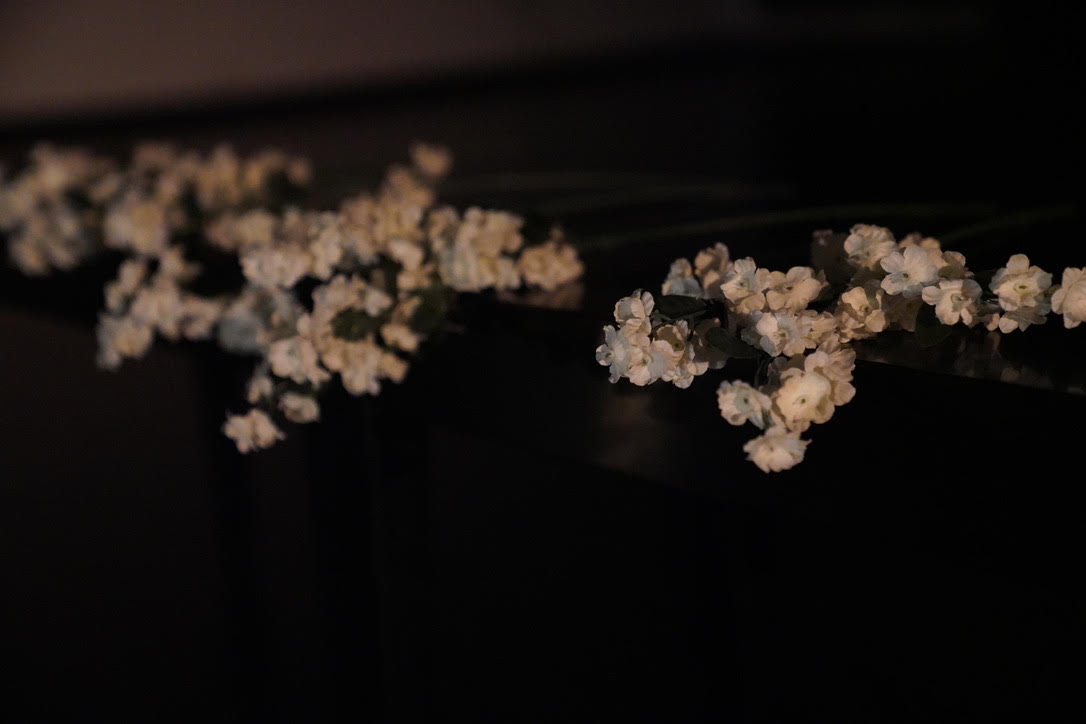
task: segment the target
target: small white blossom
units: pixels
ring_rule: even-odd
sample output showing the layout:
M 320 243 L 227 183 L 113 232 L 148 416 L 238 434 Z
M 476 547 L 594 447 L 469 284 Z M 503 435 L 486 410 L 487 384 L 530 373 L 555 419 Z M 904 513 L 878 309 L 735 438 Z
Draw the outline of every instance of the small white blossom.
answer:
M 882 260 L 897 248 L 893 235 L 889 229 L 867 224 L 857 224 L 852 227 L 848 236 L 844 242 L 844 249 L 851 263 L 858 267 L 877 270 Z
M 756 335 L 756 344 L 764 351 L 772 356 L 801 354 L 810 344 L 811 322 L 810 318 L 787 313 L 766 313 L 756 312 L 751 316 L 755 323 L 749 336 L 752 340 Z
M 923 301 L 935 307 L 935 315 L 943 324 L 950 325 L 956 324 L 959 320 L 970 327 L 976 324 L 982 290 L 978 283 L 970 279 L 942 279 L 938 285 L 925 287 L 922 292 Z
M 743 450 L 748 454 L 748 459 L 764 472 L 777 472 L 792 468 L 803 460 L 808 441 L 799 438 L 798 433 L 790 432 L 780 427 L 772 427 L 764 434 L 751 440 L 745 444 Z
M 700 282 L 706 296 L 713 299 L 723 299 L 723 292 L 721 288 L 726 276 L 731 269 L 730 253 L 726 245 L 718 243 L 712 247 L 704 249 L 697 254 L 694 261 L 694 272 Z
M 717 393 L 718 406 L 723 418 L 732 425 L 741 425 L 748 422 L 763 430 L 773 402 L 768 396 L 745 382 L 739 381 L 726 381 L 721 383 Z
M 834 408 L 832 382 L 819 372 L 795 370 L 793 374 L 782 380 L 781 386 L 773 396 L 773 401 L 788 429 L 802 432 L 812 423 L 822 423 L 828 420 L 832 415 Z
M 583 272 L 583 265 L 573 247 L 553 238 L 540 245 L 528 247 L 523 250 L 516 264 L 517 269 L 525 284 L 538 287 L 550 291 L 580 276 Z
M 910 299 L 919 297 L 924 286 L 934 283 L 938 276 L 938 268 L 925 248 L 918 246 L 910 246 L 901 251 L 894 251 L 882 258 L 880 264 L 887 273 L 881 284 L 883 290 L 889 295 L 900 295 Z
M 268 448 L 285 437 L 266 413 L 255 408 L 245 415 L 234 415 L 228 417 L 222 429 L 224 434 L 235 442 L 240 453 L 248 453 L 254 450 Z
M 262 372 L 253 376 L 248 384 L 246 396 L 247 401 L 251 404 L 256 404 L 262 400 L 272 396 L 274 388 L 272 379 L 266 373 Z
M 620 329 L 629 336 L 638 335 L 647 336 L 651 330 L 650 316 L 654 307 L 654 299 L 651 293 L 637 290 L 630 296 L 622 298 L 615 304 L 614 315 L 615 321 L 620 325 Z
M 870 337 L 886 329 L 888 322 L 883 307 L 885 293 L 877 281 L 871 281 L 864 285 L 851 288 L 840 296 L 835 312 L 835 316 L 842 334 L 849 339 L 861 339 Z
M 768 286 L 769 280 L 769 270 L 758 268 L 753 259 L 746 258 L 735 261 L 725 276 L 721 288 L 724 295 L 734 306 L 736 311 L 742 314 L 748 314 L 756 311 L 760 311 L 765 307 L 766 299 L 764 292 Z
M 268 351 L 267 358 L 273 372 L 278 376 L 290 379 L 299 384 L 307 382 L 318 385 L 330 378 L 330 374 L 319 366 L 317 351 L 310 340 L 300 334 L 273 342 Z
M 669 273 L 663 284 L 661 292 L 665 295 L 672 295 L 700 297 L 703 290 L 698 278 L 694 276 L 693 268 L 688 259 L 679 259 L 672 263 Z
M 97 332 L 98 346 L 98 366 L 107 369 L 116 369 L 124 358 L 141 358 L 150 348 L 154 335 L 154 329 L 150 324 L 134 316 L 117 317 L 104 314 L 100 316 Z
M 319 405 L 314 397 L 293 392 L 285 392 L 279 400 L 279 408 L 287 419 L 295 423 L 304 424 L 319 420 Z
M 766 294 L 766 299 L 770 310 L 796 313 L 804 309 L 817 298 L 824 285 L 823 281 L 815 277 L 814 270 L 809 267 L 792 267 L 786 274 L 778 271 L 770 272 Z
M 1052 296 L 1052 310 L 1064 316 L 1064 324 L 1066 328 L 1074 328 L 1086 320 L 1086 269 L 1069 267 L 1063 271 L 1062 282 Z
M 654 340 L 645 345 L 632 347 L 629 367 L 626 375 L 632 383 L 638 386 L 644 386 L 659 380 L 664 374 L 675 362 L 674 351 L 669 343 L 663 340 Z
M 991 290 L 997 295 L 1001 307 L 1006 311 L 1011 312 L 1023 307 L 1034 307 L 1044 303 L 1044 293 L 1051 286 L 1052 275 L 1035 266 L 1031 266 L 1026 255 L 1018 254 L 1011 257 L 1007 265 L 996 272 L 990 284 Z

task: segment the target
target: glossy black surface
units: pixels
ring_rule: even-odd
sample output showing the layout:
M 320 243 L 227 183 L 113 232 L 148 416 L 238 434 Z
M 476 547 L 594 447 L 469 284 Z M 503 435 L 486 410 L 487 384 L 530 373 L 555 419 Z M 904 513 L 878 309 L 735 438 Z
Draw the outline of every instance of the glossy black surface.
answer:
M 1064 331 L 1056 319 L 1000 347 L 1009 364 L 993 364 L 982 334 L 918 357 L 893 339 L 866 352 L 856 370 L 857 398 L 814 431 L 806 463 L 786 475 L 765 476 L 741 458 L 747 431 L 728 427 L 715 410 L 715 374 L 686 389 L 610 385 L 592 353 L 618 296 L 660 283 L 671 260 L 718 240 L 772 268 L 806 263 L 811 230 L 865 221 L 942 236 L 977 268 L 994 267 L 1021 249 L 1047 269 L 1085 264 L 1077 165 L 1079 125 L 1061 110 L 1071 76 L 1060 28 L 997 13 L 982 30 L 903 49 L 864 43 L 719 50 L 262 108 L 15 128 L 0 132 L 2 157 L 16 159 L 41 135 L 117 151 L 148 135 L 202 146 L 228 138 L 245 150 L 272 143 L 316 158 L 319 202 L 366 186 L 417 137 L 449 143 L 459 155 L 448 199 L 514 208 L 540 221 L 560 220 L 583 247 L 587 269 L 581 300 L 567 310 L 466 298 L 456 320 L 468 331 L 448 334 L 414 366 L 405 384 L 366 401 L 335 393 L 324 405 L 324 423 L 297 429 L 276 449 L 242 459 L 217 432 L 226 409 L 238 408 L 248 364 L 209 347 L 163 345 L 113 374 L 94 370 L 93 319 L 111 263 L 43 281 L 0 272 L 0 616 L 5 666 L 0 717 L 12 721 L 723 721 L 763 722 L 1073 720 L 1080 717 L 1082 624 L 1084 329 Z

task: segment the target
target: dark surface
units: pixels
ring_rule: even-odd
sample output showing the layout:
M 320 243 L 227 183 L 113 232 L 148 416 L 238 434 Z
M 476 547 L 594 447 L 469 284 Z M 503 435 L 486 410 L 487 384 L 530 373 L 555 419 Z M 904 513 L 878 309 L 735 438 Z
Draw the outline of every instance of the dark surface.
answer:
M 741 458 L 747 434 L 720 421 L 713 392 L 721 373 L 700 378 L 691 390 L 610 385 L 591 355 L 617 296 L 659 285 L 671 260 L 717 240 L 771 268 L 805 263 L 810 230 L 867 221 L 944 236 L 978 268 L 994 267 L 1019 250 L 1050 270 L 1083 263 L 1078 123 L 1065 107 L 1075 78 L 1069 15 L 1039 20 L 993 12 L 973 33 L 903 47 L 869 41 L 731 48 L 270 106 L 138 119 L 95 119 L 0 130 L 0 156 L 17 160 L 39 136 L 117 151 L 148 135 L 204 146 L 227 138 L 244 150 L 271 143 L 315 157 L 323 200 L 369 186 L 414 137 L 446 142 L 459 154 L 448 197 L 559 219 L 586 250 L 585 295 L 578 310 L 560 311 L 467 298 L 459 314 L 466 333 L 448 335 L 414 366 L 406 382 L 372 401 L 333 395 L 318 426 L 289 429 L 290 439 L 271 451 L 242 459 L 217 432 L 226 409 L 237 409 L 248 364 L 209 347 L 164 345 L 114 374 L 94 370 L 93 319 L 109 264 L 43 281 L 0 273 L 0 628 L 4 658 L 0 718 L 11 721 L 739 721 L 762 722 L 1080 720 L 1084 397 L 1071 391 L 1084 367 L 1084 330 L 1063 330 L 1056 318 L 1001 348 L 1006 360 L 971 379 L 953 373 L 958 347 L 917 360 L 889 343 L 856 368 L 857 398 L 813 431 L 806 463 L 785 475 L 765 476 Z

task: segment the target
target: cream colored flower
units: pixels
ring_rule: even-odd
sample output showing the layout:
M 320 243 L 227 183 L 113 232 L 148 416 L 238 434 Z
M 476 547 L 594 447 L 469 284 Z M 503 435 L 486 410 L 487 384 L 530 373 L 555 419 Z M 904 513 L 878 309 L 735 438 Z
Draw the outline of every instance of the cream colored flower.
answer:
M 842 334 L 849 339 L 861 339 L 870 337 L 886 329 L 888 322 L 883 306 L 885 293 L 877 281 L 871 281 L 863 286 L 856 286 L 841 295 L 835 311 L 835 316 Z
M 525 248 L 516 263 L 517 269 L 525 284 L 539 287 L 548 291 L 577 278 L 583 273 L 583 265 L 573 247 L 553 238 L 540 245 Z
M 817 297 L 823 288 L 824 282 L 820 279 L 816 278 L 814 270 L 809 267 L 793 267 L 786 273 L 776 271 L 770 272 L 768 280 L 768 288 L 766 292 L 766 298 L 770 311 L 785 311 L 796 313 L 804 309 Z
M 615 321 L 620 325 L 620 329 L 629 336 L 640 335 L 647 336 L 651 331 L 651 325 L 650 316 L 654 307 L 654 300 L 651 293 L 636 290 L 632 295 L 621 299 L 615 304 L 614 315 Z
M 724 277 L 724 281 L 720 287 L 725 298 L 733 304 L 737 313 L 746 314 L 763 310 L 766 304 L 766 298 L 764 293 L 769 284 L 769 270 L 758 268 L 754 260 L 748 257 L 734 262 Z
M 150 348 L 154 335 L 154 330 L 152 325 L 134 316 L 117 317 L 104 314 L 100 316 L 97 332 L 98 344 L 98 353 L 97 362 L 100 367 L 107 369 L 116 369 L 124 358 L 141 358 Z
M 725 244 L 718 243 L 713 246 L 700 251 L 695 258 L 693 267 L 695 274 L 699 280 L 705 296 L 715 299 L 723 299 L 722 285 L 731 268 L 730 252 Z
M 824 423 L 832 416 L 834 407 L 833 396 L 833 388 L 830 380 L 818 372 L 804 370 L 791 375 L 782 380 L 781 386 L 773 396 L 774 403 L 788 429 L 802 432 L 812 423 Z
M 773 401 L 765 394 L 745 382 L 739 381 L 726 381 L 721 383 L 717 393 L 718 404 L 722 417 L 732 425 L 741 425 L 748 422 L 763 430 Z
M 1052 310 L 1064 316 L 1064 323 L 1066 328 L 1074 328 L 1086 320 L 1086 269 L 1069 267 L 1063 271 L 1062 283 L 1052 296 Z
M 229 416 L 223 426 L 222 431 L 229 438 L 235 441 L 238 450 L 242 453 L 246 453 L 259 449 L 266 449 L 285 437 L 266 413 L 254 408 L 245 415 L 237 415 Z
M 397 323 L 384 324 L 380 329 L 381 339 L 388 345 L 397 348 L 406 352 L 413 352 L 417 350 L 421 340 L 420 336 L 411 329 L 407 324 Z
M 881 260 L 896 249 L 896 244 L 892 233 L 887 228 L 864 224 L 857 224 L 852 227 L 848 236 L 844 242 L 844 249 L 851 263 L 855 266 L 874 270 L 879 268 Z
M 766 313 L 756 312 L 752 315 L 753 329 L 745 335 L 747 339 L 752 339 L 756 336 L 756 345 L 768 354 L 775 356 L 783 354 L 789 356 L 800 354 L 808 347 L 812 324 L 809 317 L 785 313 Z
M 682 258 L 672 263 L 667 277 L 664 282 L 661 290 L 664 295 L 673 295 L 699 297 L 704 293 L 700 282 L 694 274 L 693 269 L 688 259 Z
M 319 405 L 314 397 L 293 392 L 285 392 L 279 400 L 279 407 L 287 419 L 293 422 L 303 424 L 319 420 Z
M 1034 307 L 1044 302 L 1043 293 L 1051 287 L 1052 275 L 1035 266 L 1031 266 L 1026 255 L 1018 254 L 1011 257 L 1006 266 L 997 271 L 990 284 L 991 291 L 997 295 L 1001 307 L 1006 311 L 1014 311 L 1022 307 Z
M 268 351 L 267 358 L 273 372 L 280 377 L 288 378 L 299 384 L 307 382 L 318 385 L 330 379 L 330 374 L 319 366 L 317 350 L 309 339 L 300 334 L 273 342 Z
M 808 442 L 799 438 L 798 433 L 791 432 L 780 427 L 772 427 L 764 434 L 751 440 L 744 445 L 743 450 L 748 454 L 748 459 L 764 472 L 777 472 L 792 468 L 803 460 Z
M 925 287 L 922 291 L 923 301 L 935 307 L 935 313 L 940 322 L 947 325 L 956 324 L 959 320 L 968 326 L 976 324 L 982 290 L 978 283 L 970 279 L 942 279 L 938 285 Z
M 925 248 L 918 246 L 910 246 L 901 251 L 894 251 L 887 255 L 880 261 L 880 265 L 887 274 L 881 284 L 883 290 L 889 295 L 901 295 L 909 299 L 919 297 L 924 286 L 934 283 L 938 276 L 938 267 L 933 261 L 931 256 Z

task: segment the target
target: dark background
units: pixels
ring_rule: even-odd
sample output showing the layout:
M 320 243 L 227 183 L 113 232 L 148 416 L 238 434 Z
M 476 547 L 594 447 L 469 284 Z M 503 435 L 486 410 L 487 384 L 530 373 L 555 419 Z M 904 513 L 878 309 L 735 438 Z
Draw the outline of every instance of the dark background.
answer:
M 115 59 L 101 71 L 10 50 L 34 46 L 40 18 L 14 3 L 0 32 L 0 160 L 16 169 L 35 140 L 82 144 L 121 156 L 140 138 L 165 138 L 202 149 L 224 140 L 247 152 L 271 144 L 314 159 L 317 205 L 367 187 L 418 138 L 449 144 L 458 160 L 444 197 L 563 222 L 587 263 L 582 303 L 566 311 L 465 296 L 455 320 L 468 331 L 448 334 L 377 400 L 332 394 L 320 425 L 289 429 L 289 440 L 266 453 L 241 458 L 218 430 L 227 409 L 238 409 L 249 364 L 208 346 L 158 344 L 148 357 L 111 374 L 94 369 L 94 318 L 116 259 L 43 281 L 0 271 L 0 720 L 11 721 L 677 721 L 799 722 L 1081 720 L 1082 556 L 1085 335 L 1058 322 L 1005 338 L 995 354 L 975 332 L 923 354 L 894 338 L 860 349 L 856 399 L 812 432 L 806 462 L 789 473 L 766 477 L 742 458 L 747 432 L 720 421 L 713 394 L 721 373 L 701 377 L 691 390 L 610 384 L 591 356 L 617 297 L 661 282 L 671 260 L 718 240 L 772 268 L 806 263 L 811 231 L 864 221 L 941 236 L 983 270 L 1022 250 L 1049 271 L 1086 263 L 1081 209 L 1080 12 L 1052 4 L 687 3 L 542 7 L 497 1 L 451 21 L 410 2 L 382 25 L 382 5 L 367 5 L 356 43 L 300 29 L 287 60 L 275 53 L 278 32 L 292 38 L 289 6 L 278 5 L 275 33 L 252 23 L 254 59 L 233 72 L 222 18 L 172 28 L 108 2 L 141 41 L 127 51 L 185 49 L 126 65 L 109 32 L 60 12 L 85 47 Z M 328 27 L 354 12 L 330 3 Z M 260 17 L 260 6 L 236 4 L 225 9 Z M 381 41 L 397 28 L 430 30 Z

